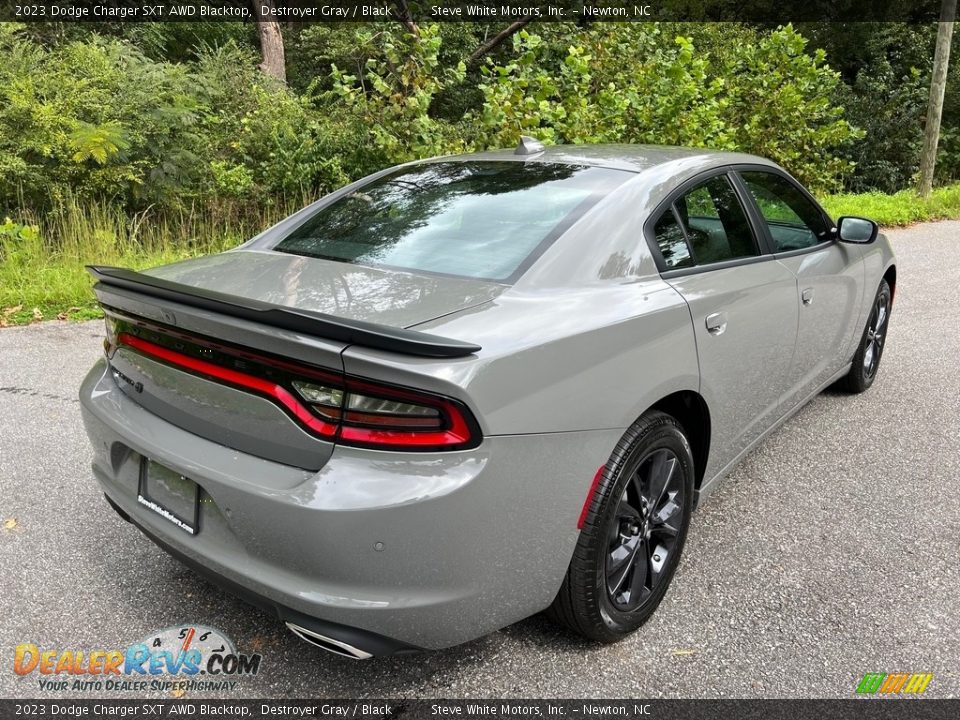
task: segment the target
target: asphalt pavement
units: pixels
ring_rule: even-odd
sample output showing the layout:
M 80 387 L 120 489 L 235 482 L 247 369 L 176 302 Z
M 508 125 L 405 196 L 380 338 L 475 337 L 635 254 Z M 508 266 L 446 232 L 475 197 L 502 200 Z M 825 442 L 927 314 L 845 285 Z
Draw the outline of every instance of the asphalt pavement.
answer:
M 241 680 L 230 697 L 420 698 L 425 697 L 850 697 L 864 672 L 933 672 L 927 697 L 960 697 L 960 324 L 956 305 L 960 283 L 960 222 L 940 222 L 889 232 L 898 256 L 898 285 L 887 345 L 877 382 L 864 396 L 823 393 L 749 455 L 695 515 L 679 572 L 655 617 L 630 639 L 609 647 L 577 641 L 539 615 L 455 649 L 402 658 L 356 662 L 331 656 L 294 638 L 272 616 L 248 606 L 199 578 L 119 519 L 104 501 L 89 471 L 90 454 L 76 398 L 79 381 L 101 352 L 102 323 L 47 323 L 0 331 L 0 697 L 88 697 L 85 692 L 40 693 L 36 674 L 20 678 L 12 672 L 15 645 L 29 641 L 45 648 L 123 648 L 152 631 L 186 622 L 220 627 L 242 651 L 262 653 L 261 673 Z

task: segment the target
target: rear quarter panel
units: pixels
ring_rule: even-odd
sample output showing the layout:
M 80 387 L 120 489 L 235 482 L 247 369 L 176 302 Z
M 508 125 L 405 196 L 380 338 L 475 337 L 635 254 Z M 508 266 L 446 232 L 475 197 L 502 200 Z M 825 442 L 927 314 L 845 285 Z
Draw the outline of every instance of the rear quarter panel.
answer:
M 699 390 L 699 370 L 689 311 L 681 296 L 658 277 L 630 282 L 614 282 L 565 291 L 509 292 L 485 306 L 421 325 L 417 329 L 454 338 L 468 338 L 484 348 L 473 358 L 462 361 L 417 360 L 352 346 L 342 353 L 346 372 L 430 389 L 459 397 L 474 409 L 485 436 L 627 428 L 644 410 L 669 393 L 684 389 Z

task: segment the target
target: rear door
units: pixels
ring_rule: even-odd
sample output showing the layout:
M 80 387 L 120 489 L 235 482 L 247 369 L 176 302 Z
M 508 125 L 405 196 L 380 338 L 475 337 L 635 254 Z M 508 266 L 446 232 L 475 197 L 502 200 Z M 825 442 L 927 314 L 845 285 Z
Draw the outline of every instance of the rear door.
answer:
M 663 276 L 685 299 L 691 312 L 700 364 L 701 390 L 711 410 L 711 460 L 705 472 L 707 479 L 722 469 L 779 417 L 779 403 L 793 359 L 799 317 L 795 275 L 762 249 L 745 211 L 741 192 L 726 171 L 684 185 L 668 206 L 657 213 L 646 230 Z
M 798 184 L 783 174 L 767 169 L 742 169 L 737 173 L 746 192 L 755 204 L 763 232 L 775 257 L 796 276 L 799 313 L 798 341 L 792 365 L 788 372 L 789 384 L 782 399 L 785 410 L 793 407 L 814 392 L 848 361 L 853 350 L 856 328 L 860 326 L 858 308 L 864 273 L 859 246 L 840 243 L 835 239 L 831 220 Z

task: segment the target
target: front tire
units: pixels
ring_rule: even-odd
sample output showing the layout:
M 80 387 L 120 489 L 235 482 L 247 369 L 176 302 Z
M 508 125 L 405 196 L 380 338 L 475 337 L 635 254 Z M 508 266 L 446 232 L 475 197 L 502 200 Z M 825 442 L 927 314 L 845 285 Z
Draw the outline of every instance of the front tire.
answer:
M 857 394 L 866 391 L 873 383 L 876 377 L 885 343 L 892 303 L 892 296 L 890 287 L 886 280 L 882 280 L 879 287 L 862 337 L 848 374 L 837 383 L 839 388 L 847 392 Z
M 620 640 L 639 628 L 654 612 L 662 600 L 676 570 L 686 537 L 693 505 L 694 467 L 691 449 L 681 425 L 672 417 L 661 412 L 649 412 L 631 426 L 620 441 L 606 465 L 596 489 L 566 576 L 556 598 L 547 613 L 554 621 L 590 639 L 608 643 Z

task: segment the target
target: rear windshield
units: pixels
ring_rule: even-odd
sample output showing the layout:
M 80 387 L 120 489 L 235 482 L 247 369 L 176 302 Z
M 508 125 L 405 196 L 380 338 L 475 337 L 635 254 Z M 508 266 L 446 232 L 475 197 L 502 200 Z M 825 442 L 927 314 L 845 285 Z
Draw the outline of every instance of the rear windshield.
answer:
M 500 281 L 514 280 L 547 246 L 605 194 L 632 176 L 627 171 L 554 163 L 506 162 L 440 162 L 413 166 L 374 181 L 318 211 L 273 247 L 278 251 L 351 263 Z

